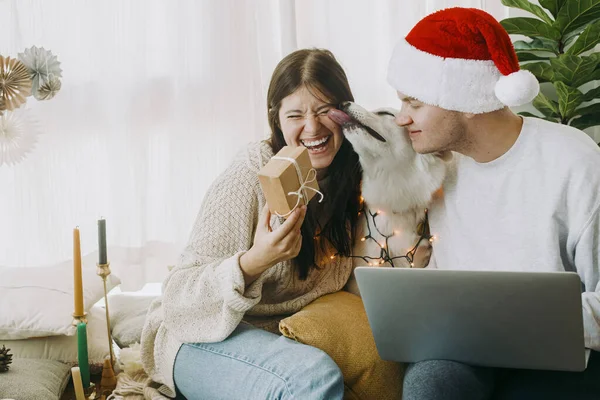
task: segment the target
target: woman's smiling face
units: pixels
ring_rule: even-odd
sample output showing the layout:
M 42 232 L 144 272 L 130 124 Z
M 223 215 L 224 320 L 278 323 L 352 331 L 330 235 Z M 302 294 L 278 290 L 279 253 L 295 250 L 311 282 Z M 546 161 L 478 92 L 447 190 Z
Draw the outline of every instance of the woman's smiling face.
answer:
M 321 99 L 325 96 L 316 97 L 304 85 L 282 100 L 279 112 L 279 122 L 286 144 L 293 147 L 303 146 L 307 148 L 314 169 L 324 169 L 330 165 L 342 144 L 344 137 L 339 125 L 334 122 L 327 116 L 327 112 L 334 107 Z

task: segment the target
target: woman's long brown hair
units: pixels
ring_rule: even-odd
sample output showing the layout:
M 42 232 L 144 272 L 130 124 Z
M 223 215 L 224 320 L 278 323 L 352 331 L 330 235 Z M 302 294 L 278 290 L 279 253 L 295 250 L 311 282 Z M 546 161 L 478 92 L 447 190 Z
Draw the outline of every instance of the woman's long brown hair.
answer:
M 324 253 L 331 245 L 339 255 L 346 256 L 351 255 L 360 204 L 360 183 L 362 172 L 358 157 L 349 142 L 344 138 L 343 142 L 327 171 L 330 183 L 324 201 L 315 208 L 315 214 L 309 207 L 302 228 L 302 247 L 294 262 L 300 279 L 306 279 L 312 268 L 319 268 L 316 249 L 317 244 Z M 277 66 L 273 74 L 267 95 L 268 117 L 271 133 L 271 145 L 275 154 L 286 145 L 279 123 L 279 112 L 282 100 L 300 88 L 305 87 L 314 95 L 331 104 L 338 105 L 345 101 L 354 101 L 345 72 L 330 51 L 319 49 L 303 49 L 292 53 L 283 59 Z M 316 214 L 329 216 L 321 228 Z

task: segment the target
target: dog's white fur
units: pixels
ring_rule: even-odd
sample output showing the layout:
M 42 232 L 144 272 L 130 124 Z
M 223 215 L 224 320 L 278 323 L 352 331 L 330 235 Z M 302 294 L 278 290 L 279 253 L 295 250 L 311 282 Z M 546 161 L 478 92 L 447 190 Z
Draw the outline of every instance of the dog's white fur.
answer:
M 361 189 L 366 214 L 369 219 L 372 239 L 360 240 L 369 234 L 365 215 L 361 213 L 357 230 L 357 238 L 353 247 L 353 256 L 368 256 L 376 259 L 366 261 L 360 258 L 354 258 L 354 267 L 372 265 L 391 267 L 389 263 L 380 264 L 381 245 L 386 239 L 378 231 L 387 236 L 392 235 L 386 244 L 391 257 L 404 256 L 418 243 L 420 236 L 417 232 L 417 226 L 425 218 L 425 210 L 431 201 L 433 195 L 441 186 L 446 173 L 446 162 L 451 157 L 431 154 L 418 154 L 413 150 L 410 139 L 405 129 L 397 125 L 394 120 L 399 110 L 388 108 L 378 109 L 370 112 L 354 103 L 346 103 L 342 108 L 355 122 L 347 123 L 342 125 L 343 132 L 357 153 L 363 170 Z M 414 267 L 424 267 L 428 264 L 431 246 L 428 240 L 423 240 L 413 261 Z M 345 289 L 359 295 L 358 287 L 353 273 Z M 411 264 L 405 259 L 394 259 L 394 267 L 407 267 Z M 367 130 L 365 125 L 374 130 L 387 141 L 382 142 L 374 138 Z M 372 214 L 379 212 L 375 219 L 378 228 L 375 229 Z

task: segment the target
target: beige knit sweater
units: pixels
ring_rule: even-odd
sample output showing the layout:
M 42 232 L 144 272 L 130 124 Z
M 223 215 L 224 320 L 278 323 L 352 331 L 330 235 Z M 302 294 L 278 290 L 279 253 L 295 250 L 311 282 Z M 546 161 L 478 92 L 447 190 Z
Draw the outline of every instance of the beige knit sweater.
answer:
M 266 271 L 246 289 L 243 275 L 239 265 L 239 257 L 251 247 L 259 214 L 265 202 L 259 183 L 257 172 L 273 155 L 270 145 L 264 141 L 250 144 L 217 179 L 208 190 L 193 228 L 189 242 L 175 267 L 163 284 L 163 296 L 151 304 L 142 335 L 142 360 L 144 368 L 153 381 L 161 385 L 159 391 L 169 397 L 175 397 L 173 374 L 174 360 L 182 343 L 217 342 L 226 339 L 244 318 L 255 324 L 266 317 L 283 316 L 296 312 L 320 296 L 342 290 L 352 271 L 351 259 L 337 257 L 320 269 L 313 270 L 305 281 L 300 280 L 289 262 L 282 262 Z M 270 221 L 273 228 L 279 226 L 283 220 L 275 217 Z

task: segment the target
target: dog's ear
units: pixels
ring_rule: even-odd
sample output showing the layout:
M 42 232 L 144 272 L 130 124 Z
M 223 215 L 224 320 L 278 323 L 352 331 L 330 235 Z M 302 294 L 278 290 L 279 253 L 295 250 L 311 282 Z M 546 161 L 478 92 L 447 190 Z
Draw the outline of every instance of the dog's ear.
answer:
M 453 155 L 451 151 L 442 151 L 440 152 L 434 153 L 434 157 L 435 156 L 439 158 L 445 162 L 449 162 L 452 161 L 453 157 Z

